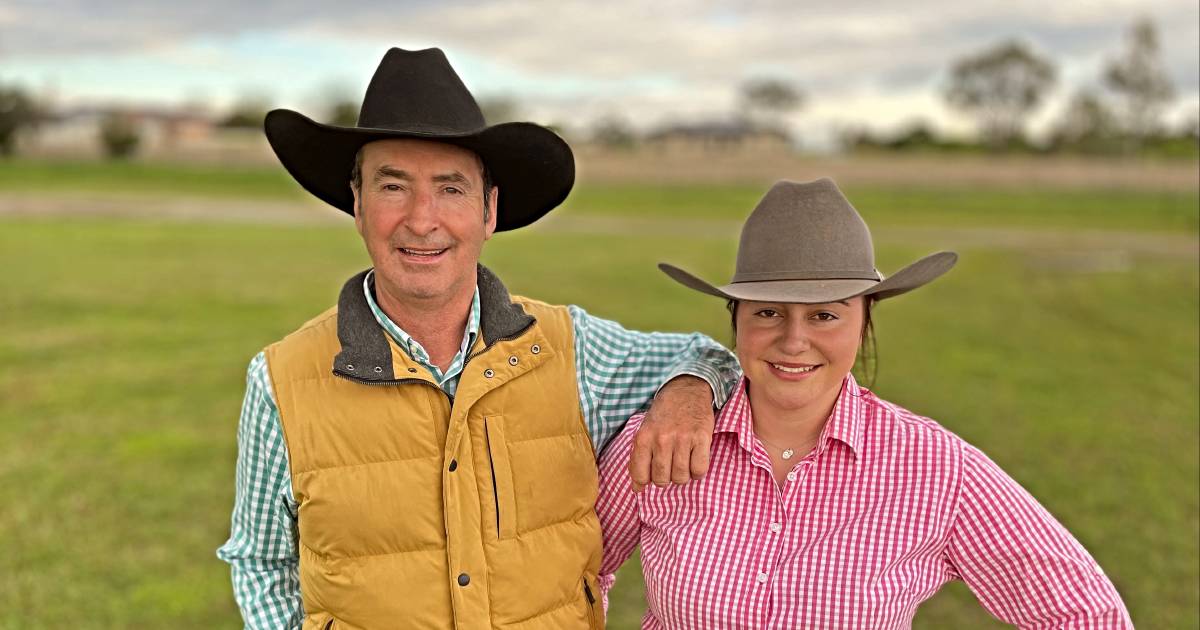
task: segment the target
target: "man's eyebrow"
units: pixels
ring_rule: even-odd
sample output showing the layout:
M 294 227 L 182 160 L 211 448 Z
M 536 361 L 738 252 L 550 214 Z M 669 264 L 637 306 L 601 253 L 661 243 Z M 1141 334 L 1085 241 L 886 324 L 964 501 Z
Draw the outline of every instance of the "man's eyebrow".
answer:
M 373 179 L 373 181 L 378 182 L 386 178 L 391 178 L 405 180 L 412 180 L 411 176 L 404 170 L 386 165 L 381 165 L 375 172 Z
M 436 175 L 432 179 L 433 181 L 439 183 L 454 183 L 466 185 L 470 184 L 469 180 L 461 173 L 457 171 L 452 171 L 454 172 Z

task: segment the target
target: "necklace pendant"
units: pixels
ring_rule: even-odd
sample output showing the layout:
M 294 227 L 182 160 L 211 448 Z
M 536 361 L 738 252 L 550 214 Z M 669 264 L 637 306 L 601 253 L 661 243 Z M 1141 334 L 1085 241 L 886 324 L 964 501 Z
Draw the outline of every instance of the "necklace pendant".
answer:
M 782 459 L 787 460 L 791 459 L 794 453 L 793 449 L 784 449 L 781 455 Z

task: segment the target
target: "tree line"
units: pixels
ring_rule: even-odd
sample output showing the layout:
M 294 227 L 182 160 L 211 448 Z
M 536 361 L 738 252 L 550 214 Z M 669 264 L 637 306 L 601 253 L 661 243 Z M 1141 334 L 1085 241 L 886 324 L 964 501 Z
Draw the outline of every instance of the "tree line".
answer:
M 1079 87 L 1040 142 L 1030 140 L 1028 122 L 1058 86 L 1058 71 L 1053 61 L 1022 40 L 1005 40 L 951 62 L 941 95 L 947 107 L 975 120 L 976 137 L 972 140 L 946 138 L 927 122 L 916 121 L 897 132 L 882 134 L 863 128 L 845 130 L 840 140 L 850 150 L 924 151 L 1065 152 L 1088 154 L 1121 154 L 1150 153 L 1195 157 L 1200 151 L 1200 111 L 1175 129 L 1166 128 L 1162 115 L 1177 95 L 1163 60 L 1157 30 L 1149 19 L 1140 19 L 1131 26 L 1123 51 L 1104 62 L 1094 86 Z M 738 86 L 737 110 L 733 116 L 745 128 L 786 135 L 785 116 L 804 107 L 809 97 L 795 82 L 781 77 L 753 78 Z M 35 127 L 47 117 L 38 104 L 20 87 L 0 85 L 0 156 L 14 153 L 18 132 Z M 97 138 L 109 156 L 121 158 L 136 153 L 141 137 L 129 114 L 116 111 L 108 113 L 100 125 Z M 261 94 L 240 98 L 218 122 L 219 127 L 260 129 L 271 101 Z M 640 139 L 630 123 L 619 116 L 608 115 L 592 123 L 590 140 L 611 147 L 633 147 Z M 327 97 L 321 122 L 350 126 L 356 123 L 359 104 L 354 98 Z M 520 119 L 518 105 L 511 98 L 493 97 L 480 101 L 486 117 L 491 124 Z

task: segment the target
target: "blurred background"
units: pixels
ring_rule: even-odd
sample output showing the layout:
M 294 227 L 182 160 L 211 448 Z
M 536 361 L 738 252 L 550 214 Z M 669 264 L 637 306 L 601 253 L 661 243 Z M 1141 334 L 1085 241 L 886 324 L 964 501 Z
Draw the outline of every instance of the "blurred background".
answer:
M 515 292 L 580 306 L 638 329 L 702 331 L 728 343 L 727 316 L 720 304 L 678 288 L 653 268 L 664 259 L 718 280 L 731 273 L 739 224 L 773 180 L 834 177 L 871 226 L 884 274 L 933 249 L 956 249 L 963 259 L 948 278 L 878 311 L 879 365 L 876 392 L 938 421 L 981 448 L 1043 502 L 1093 553 L 1121 592 L 1139 628 L 1200 628 L 1200 144 L 1200 4 L 1179 0 L 842 2 L 822 7 L 770 1 L 456 2 L 208 2 L 187 6 L 137 0 L 105 3 L 15 1 L 0 9 L 0 302 L 0 628 L 226 628 L 240 625 L 225 566 L 213 554 L 228 534 L 239 409 L 246 364 L 254 354 L 332 303 L 343 280 L 369 263 L 348 218 L 308 197 L 276 163 L 260 132 L 266 110 L 287 106 L 322 121 L 352 126 L 369 76 L 388 47 L 442 47 L 493 122 L 532 120 L 556 128 L 575 148 L 580 179 L 566 204 L 534 227 L 492 239 L 484 257 Z M 994 624 L 964 586 L 950 585 L 919 611 L 918 628 L 977 628 Z M 633 560 L 622 572 L 610 612 L 610 628 L 637 628 L 644 607 L 638 570 Z

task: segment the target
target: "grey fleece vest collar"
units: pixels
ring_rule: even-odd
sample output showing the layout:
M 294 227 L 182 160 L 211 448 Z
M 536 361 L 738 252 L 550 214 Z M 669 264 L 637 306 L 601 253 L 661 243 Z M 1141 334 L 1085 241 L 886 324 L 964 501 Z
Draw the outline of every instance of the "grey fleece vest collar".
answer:
M 343 287 L 338 300 L 337 331 L 341 349 L 333 361 L 333 374 L 364 383 L 381 384 L 398 382 L 393 371 L 391 349 L 386 333 L 374 317 L 361 287 L 369 268 L 350 278 Z M 495 342 L 516 337 L 532 326 L 536 320 L 520 306 L 512 302 L 509 293 L 498 277 L 484 266 L 478 265 L 477 284 L 480 296 L 480 323 L 485 349 L 492 346 Z

